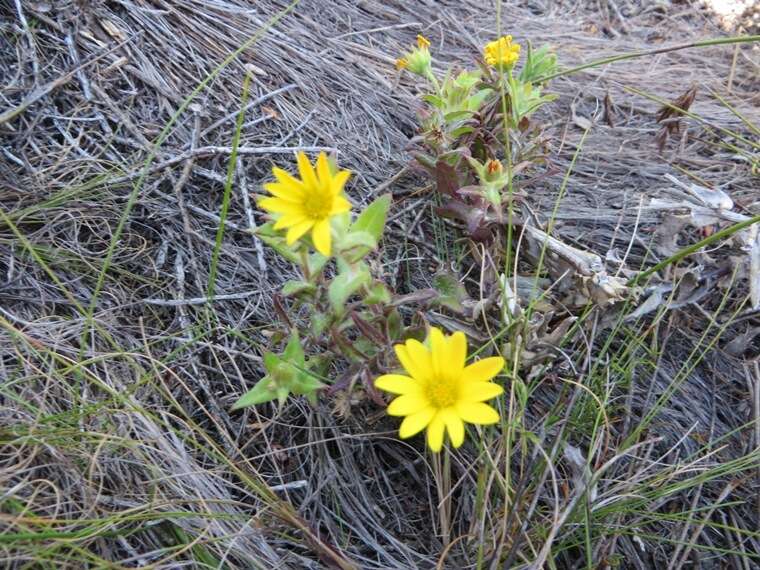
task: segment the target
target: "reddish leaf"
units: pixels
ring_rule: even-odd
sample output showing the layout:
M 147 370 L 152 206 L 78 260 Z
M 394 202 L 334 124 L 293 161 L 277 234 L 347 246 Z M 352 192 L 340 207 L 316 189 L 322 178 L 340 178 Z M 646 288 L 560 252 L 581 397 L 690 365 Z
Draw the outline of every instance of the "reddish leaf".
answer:
M 439 193 L 450 196 L 454 196 L 459 187 L 459 182 L 456 170 L 451 166 L 439 160 L 436 164 L 436 185 Z

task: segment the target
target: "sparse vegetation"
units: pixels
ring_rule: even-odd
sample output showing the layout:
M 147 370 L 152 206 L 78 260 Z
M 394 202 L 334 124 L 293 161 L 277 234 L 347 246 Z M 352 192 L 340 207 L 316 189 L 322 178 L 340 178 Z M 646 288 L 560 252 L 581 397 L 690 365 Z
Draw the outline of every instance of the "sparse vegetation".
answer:
M 514 4 L 337 2 L 159 2 L 149 3 L 12 3 L 0 9 L 0 276 L 0 566 L 11 568 L 614 568 L 757 567 L 760 563 L 760 235 L 760 117 L 758 110 L 760 39 L 749 29 L 721 30 L 708 10 L 631 2 Z

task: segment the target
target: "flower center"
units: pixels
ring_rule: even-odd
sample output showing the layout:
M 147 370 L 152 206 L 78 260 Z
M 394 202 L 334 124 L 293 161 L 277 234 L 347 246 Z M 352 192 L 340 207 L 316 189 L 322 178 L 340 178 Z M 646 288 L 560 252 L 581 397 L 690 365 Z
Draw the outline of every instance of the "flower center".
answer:
M 455 404 L 458 398 L 458 393 L 456 384 L 447 379 L 437 378 L 428 384 L 426 391 L 427 397 L 433 407 L 440 409 L 449 407 Z
M 332 196 L 328 194 L 317 191 L 313 191 L 308 194 L 303 203 L 303 208 L 305 212 L 311 219 L 322 220 L 328 217 L 332 208 Z

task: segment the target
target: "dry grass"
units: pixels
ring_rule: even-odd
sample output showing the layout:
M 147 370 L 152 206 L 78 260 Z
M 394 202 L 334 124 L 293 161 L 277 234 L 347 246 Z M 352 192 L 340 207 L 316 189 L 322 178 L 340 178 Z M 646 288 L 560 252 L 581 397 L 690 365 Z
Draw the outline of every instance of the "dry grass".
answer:
M 357 206 L 388 190 L 396 196 L 382 261 L 389 278 L 400 292 L 409 280 L 422 284 L 448 254 L 433 242 L 424 178 L 410 170 L 406 145 L 416 129 L 414 84 L 393 71 L 394 56 L 422 30 L 439 60 L 469 64 L 482 43 L 495 35 L 493 6 L 472 2 L 303 1 L 216 75 L 182 113 L 156 152 L 152 145 L 195 87 L 287 5 L 281 2 L 125 0 L 117 2 L 10 2 L 0 7 L 0 201 L 4 218 L 0 224 L 0 563 L 11 568 L 324 568 L 528 567 L 544 559 L 559 569 L 617 564 L 627 568 L 757 567 L 760 549 L 758 487 L 760 391 L 758 312 L 746 310 L 746 280 L 732 278 L 737 247 L 729 243 L 689 260 L 705 293 L 675 310 L 623 323 L 592 315 L 583 332 L 530 387 L 518 419 L 522 441 L 506 459 L 498 435 L 490 434 L 485 450 L 469 445 L 452 456 L 451 528 L 458 539 L 446 547 L 440 542 L 435 470 L 418 441 L 400 443 L 382 410 L 358 388 L 350 396 L 339 390 L 314 409 L 302 401 L 230 414 L 230 404 L 261 375 L 261 356 L 277 318 L 271 296 L 294 271 L 246 231 L 261 220 L 248 197 L 268 177 L 273 162 L 287 165 L 295 149 L 336 149 L 342 164 L 357 173 L 348 191 Z M 551 174 L 530 185 L 528 205 L 543 222 L 551 215 L 563 177 L 583 135 L 581 116 L 593 122 L 557 213 L 556 236 L 602 255 L 617 251 L 634 269 L 664 257 L 650 245 L 661 214 L 640 207 L 667 187 L 665 172 L 726 189 L 746 215 L 759 212 L 758 177 L 715 126 L 752 136 L 746 124 L 710 91 L 717 92 L 754 125 L 760 124 L 760 80 L 757 45 L 682 51 L 558 78 L 551 88 L 561 96 L 542 119 L 550 125 Z M 555 44 L 562 64 L 570 67 L 606 55 L 723 34 L 708 14 L 687 3 L 651 3 L 530 1 L 504 7 L 502 21 L 519 40 Z M 245 69 L 255 70 L 232 200 L 221 250 L 213 300 L 206 295 L 233 128 Z M 631 92 L 630 87 L 670 101 L 698 83 L 693 119 L 660 153 L 655 142 L 658 103 Z M 727 343 L 743 334 L 749 339 L 727 350 Z M 702 237 L 685 232 L 681 245 Z M 602 415 L 587 391 L 605 404 Z

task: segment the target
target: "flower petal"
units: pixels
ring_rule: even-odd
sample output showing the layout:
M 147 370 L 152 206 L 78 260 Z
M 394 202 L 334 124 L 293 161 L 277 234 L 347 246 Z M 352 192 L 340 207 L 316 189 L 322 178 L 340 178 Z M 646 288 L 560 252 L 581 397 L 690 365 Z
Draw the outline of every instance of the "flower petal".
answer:
M 424 345 L 415 339 L 410 339 L 406 341 L 405 350 L 411 369 L 407 369 L 411 376 L 422 382 L 428 381 L 433 375 L 433 371 L 431 357 L 430 353 Z M 406 364 L 402 364 L 406 369 Z M 396 354 L 399 355 L 398 349 Z
M 466 381 L 471 382 L 484 382 L 489 380 L 496 376 L 503 369 L 505 362 L 502 357 L 490 357 L 478 361 L 464 368 L 463 375 Z
M 304 221 L 294 225 L 289 228 L 286 237 L 286 242 L 288 245 L 292 245 L 306 233 L 310 230 L 315 223 L 311 220 L 304 220 Z
M 463 421 L 452 408 L 447 408 L 440 411 L 439 416 L 443 419 L 452 444 L 455 449 L 461 446 L 464 440 L 464 435 L 465 433 Z
M 416 392 L 421 390 L 421 386 L 412 377 L 395 374 L 387 374 L 379 377 L 375 380 L 374 384 L 376 388 L 395 394 L 403 394 Z
M 314 245 L 318 252 L 329 257 L 331 253 L 331 228 L 329 219 L 325 219 L 315 224 L 312 234 Z
M 259 207 L 270 212 L 279 213 L 291 213 L 289 214 L 303 213 L 303 208 L 301 204 L 295 202 L 283 200 L 284 199 L 273 197 L 267 197 L 259 200 L 258 203 Z
M 330 215 L 340 214 L 351 210 L 351 204 L 345 197 L 341 196 L 334 196 L 332 204 L 332 208 L 330 212 Z
M 276 182 L 270 182 L 263 185 L 264 189 L 266 190 L 275 197 L 289 202 L 300 203 L 303 199 L 303 192 L 288 185 Z
M 433 452 L 439 452 L 441 449 L 443 444 L 444 430 L 445 425 L 440 413 L 438 413 L 430 422 L 427 429 L 427 441 L 430 448 Z
M 272 170 L 274 176 L 280 184 L 294 191 L 299 191 L 302 195 L 306 190 L 302 181 L 298 180 L 288 172 L 280 168 L 275 166 Z
M 278 218 L 272 229 L 279 230 L 293 226 L 298 224 L 307 220 L 305 216 L 301 214 L 286 214 Z
M 447 366 L 448 354 L 448 343 L 442 331 L 436 327 L 431 327 L 430 332 L 431 358 L 434 375 L 438 378 L 443 377 L 449 371 Z
M 399 430 L 399 437 L 405 439 L 415 435 L 427 427 L 435 414 L 435 409 L 431 407 L 427 407 L 416 413 L 408 416 L 401 423 Z
M 449 362 L 452 370 L 460 371 L 465 367 L 467 352 L 467 339 L 463 332 L 457 331 L 448 339 L 449 347 Z
M 308 158 L 303 151 L 299 151 L 297 154 L 297 159 L 299 172 L 307 191 L 310 190 L 312 191 L 319 188 L 318 183 L 314 169 Z
M 468 402 L 483 402 L 501 395 L 504 391 L 503 387 L 492 382 L 477 382 L 473 383 L 466 383 L 462 385 L 461 400 Z
M 319 153 L 317 161 L 317 172 L 320 188 L 323 191 L 329 191 L 331 188 L 331 173 L 326 153 L 323 151 Z
M 387 413 L 392 416 L 406 416 L 414 414 L 430 406 L 427 399 L 418 394 L 413 394 L 407 393 L 396 398 L 390 403 L 387 409 Z
M 459 401 L 455 406 L 455 409 L 460 418 L 466 422 L 481 425 L 497 423 L 499 420 L 499 414 L 495 409 L 488 405 L 483 403 Z
M 333 176 L 331 180 L 331 184 L 330 188 L 334 195 L 338 195 L 343 189 L 346 183 L 350 177 L 352 173 L 347 170 L 341 170 Z

